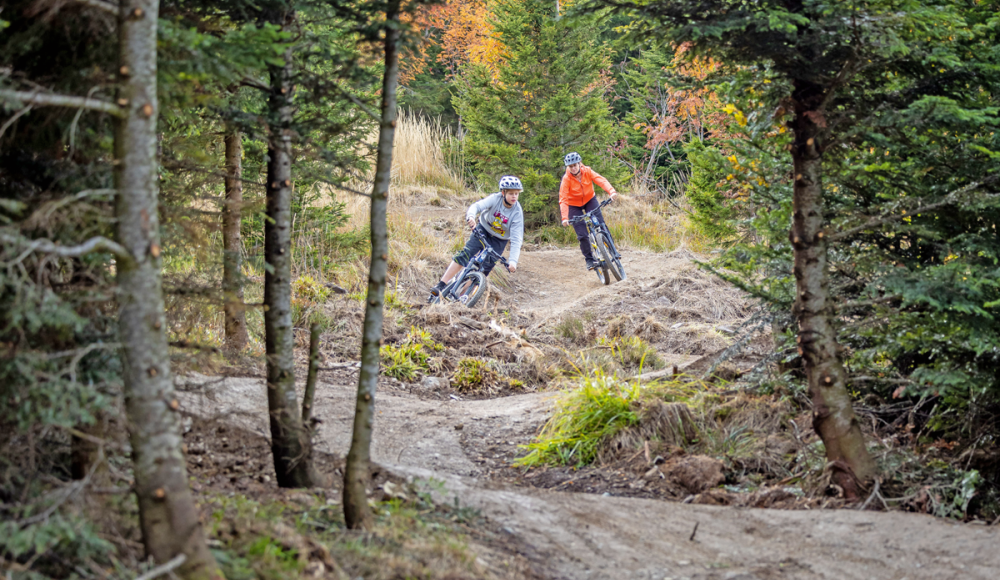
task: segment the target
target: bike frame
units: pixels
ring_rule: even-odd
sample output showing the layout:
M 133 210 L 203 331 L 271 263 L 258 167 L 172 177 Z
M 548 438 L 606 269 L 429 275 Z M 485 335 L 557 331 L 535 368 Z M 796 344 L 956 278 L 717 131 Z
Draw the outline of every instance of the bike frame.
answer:
M 503 266 L 508 268 L 509 264 L 503 256 L 494 251 L 487 241 L 484 234 L 476 228 L 474 231 L 483 246 L 469 261 L 467 265 L 452 279 L 441 292 L 441 298 L 445 298 L 456 301 L 460 300 L 459 296 L 454 294 L 454 290 L 460 286 L 470 272 L 477 271 L 482 272 L 487 257 L 492 254 Z
M 595 238 L 595 234 L 598 232 L 602 233 L 610 243 L 615 257 L 620 259 L 620 255 L 615 242 L 606 223 L 603 223 L 597 219 L 596 213 L 602 208 L 612 202 L 610 198 L 602 202 L 597 208 L 567 221 L 571 224 L 582 221 L 587 225 L 590 238 L 592 245 Z M 592 248 L 595 252 L 598 248 Z

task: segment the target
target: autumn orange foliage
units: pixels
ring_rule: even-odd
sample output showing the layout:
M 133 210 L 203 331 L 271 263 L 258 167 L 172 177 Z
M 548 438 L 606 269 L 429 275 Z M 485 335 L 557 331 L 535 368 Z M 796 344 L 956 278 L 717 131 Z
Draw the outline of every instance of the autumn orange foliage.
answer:
M 494 74 L 505 58 L 506 49 L 498 35 L 489 24 L 488 17 L 490 10 L 487 0 L 449 0 L 445 3 L 423 7 L 413 18 L 412 24 L 422 35 L 422 41 L 416 49 L 404 57 L 401 68 L 401 83 L 405 85 L 425 69 L 429 61 L 429 49 L 436 45 L 442 48 L 436 59 L 447 68 L 450 75 L 456 74 L 461 66 L 467 63 L 485 64 Z
M 646 148 L 653 149 L 668 143 L 681 142 L 693 134 L 702 139 L 709 133 L 718 138 L 725 139 L 729 136 L 726 129 L 728 123 L 725 109 L 716 94 L 707 87 L 695 89 L 678 89 L 662 84 L 646 104 L 652 114 L 648 122 L 640 122 L 635 125 L 635 130 L 642 130 L 648 137 Z M 702 81 L 718 69 L 719 63 L 709 58 L 687 56 L 690 45 L 686 43 L 675 48 L 672 64 L 678 74 Z

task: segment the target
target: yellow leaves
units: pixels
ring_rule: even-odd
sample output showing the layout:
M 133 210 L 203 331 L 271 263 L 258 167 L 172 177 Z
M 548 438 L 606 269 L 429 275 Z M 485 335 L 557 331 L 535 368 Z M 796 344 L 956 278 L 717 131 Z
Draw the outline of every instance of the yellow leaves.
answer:
M 734 117 L 734 118 L 740 126 L 746 126 L 747 120 L 743 113 L 737 109 L 732 103 L 725 105 L 724 112 Z

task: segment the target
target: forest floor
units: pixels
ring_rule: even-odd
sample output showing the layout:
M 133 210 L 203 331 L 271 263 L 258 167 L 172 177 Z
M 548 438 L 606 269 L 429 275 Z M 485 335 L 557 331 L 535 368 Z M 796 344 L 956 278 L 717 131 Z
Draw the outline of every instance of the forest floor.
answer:
M 836 499 L 805 501 L 775 485 L 742 502 L 721 494 L 666 487 L 662 471 L 649 478 L 650 456 L 631 450 L 619 461 L 592 468 L 515 468 L 510 466 L 551 415 L 557 391 L 531 385 L 522 390 L 500 389 L 489 396 L 465 393 L 449 386 L 446 369 L 413 382 L 380 378 L 372 453 L 380 472 L 375 497 L 430 492 L 441 502 L 475 510 L 482 517 L 471 547 L 495 578 L 695 579 L 861 578 L 898 579 L 996 578 L 1000 563 L 998 526 L 964 524 L 923 514 L 816 508 L 840 506 Z M 415 304 L 406 321 L 419 321 L 439 340 L 464 355 L 496 356 L 536 371 L 559 356 L 578 361 L 586 349 L 573 350 L 574 334 L 607 333 L 609 323 L 625 326 L 619 333 L 648 336 L 666 367 L 684 368 L 725 346 L 733 327 L 749 318 L 749 306 L 698 274 L 686 252 L 663 255 L 627 250 L 622 252 L 628 280 L 605 287 L 584 267 L 577 248 L 528 247 L 518 267 L 484 309 L 419 306 L 426 278 L 402 289 Z M 191 373 L 180 380 L 184 407 L 194 418 L 187 436 L 189 463 L 199 485 L 253 495 L 276 493 L 269 458 L 266 390 L 261 376 L 205 376 Z M 327 496 L 338 499 L 340 459 L 349 447 L 358 372 L 347 356 L 356 346 L 331 344 L 317 390 L 313 414 L 320 419 L 315 440 L 332 486 Z M 424 206 L 417 213 L 425 222 L 457 211 Z M 405 333 L 405 324 L 386 324 L 389 341 Z M 570 337 L 553 346 L 554 327 L 561 325 Z M 712 297 L 695 295 L 710 286 L 717 290 Z M 754 349 L 751 343 L 743 362 L 753 363 Z M 747 505 L 799 509 L 763 509 Z

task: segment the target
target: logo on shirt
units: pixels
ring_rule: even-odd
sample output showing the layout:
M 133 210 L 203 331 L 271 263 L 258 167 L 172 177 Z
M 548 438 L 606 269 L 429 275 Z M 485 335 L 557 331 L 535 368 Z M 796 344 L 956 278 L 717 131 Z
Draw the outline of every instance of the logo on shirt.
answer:
M 508 224 L 509 218 L 505 216 L 499 211 L 498 211 L 493 214 L 493 220 L 490 226 L 495 232 L 502 235 L 505 233 L 506 227 L 504 227 Z

